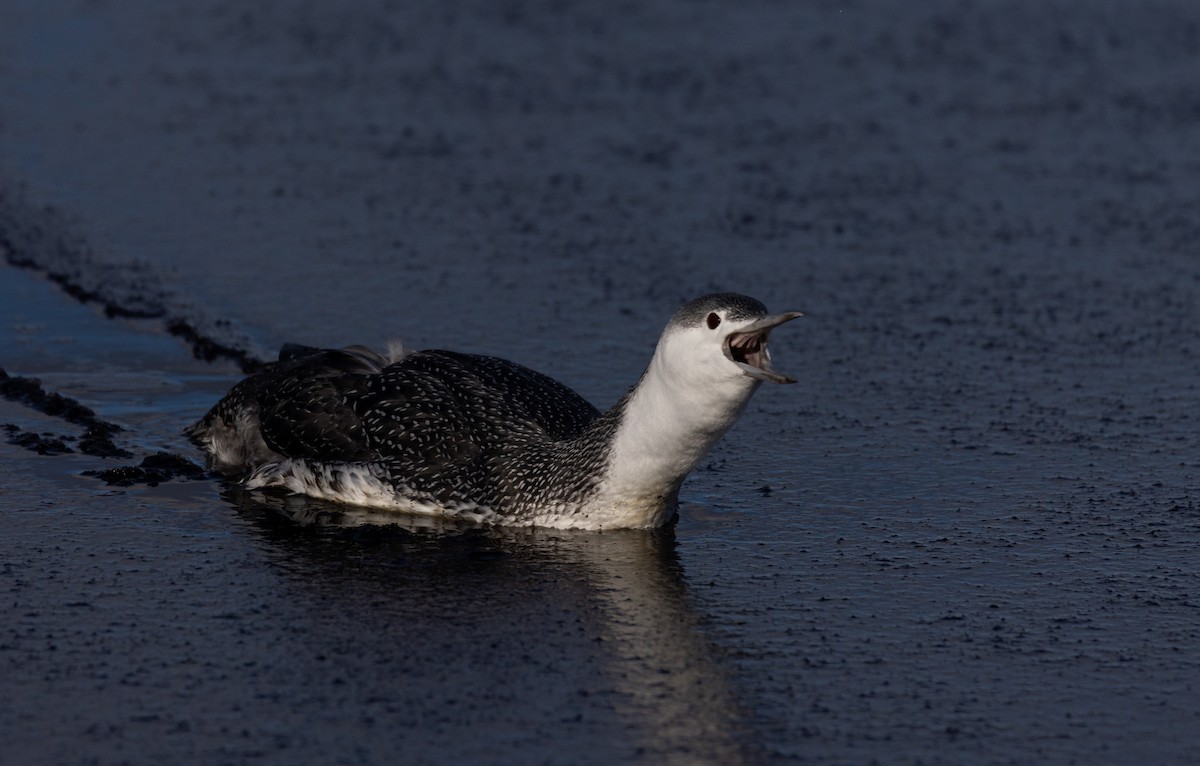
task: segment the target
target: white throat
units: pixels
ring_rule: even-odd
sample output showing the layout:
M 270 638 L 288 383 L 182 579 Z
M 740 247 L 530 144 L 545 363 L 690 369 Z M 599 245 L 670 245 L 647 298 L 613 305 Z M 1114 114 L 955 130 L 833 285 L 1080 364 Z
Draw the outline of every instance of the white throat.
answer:
M 724 376 L 716 380 L 689 370 L 687 365 L 669 365 L 661 344 L 627 403 L 612 445 L 607 471 L 597 499 L 614 513 L 629 517 L 632 526 L 651 526 L 661 524 L 674 512 L 679 488 L 687 475 L 736 421 L 760 383 L 745 376 Z

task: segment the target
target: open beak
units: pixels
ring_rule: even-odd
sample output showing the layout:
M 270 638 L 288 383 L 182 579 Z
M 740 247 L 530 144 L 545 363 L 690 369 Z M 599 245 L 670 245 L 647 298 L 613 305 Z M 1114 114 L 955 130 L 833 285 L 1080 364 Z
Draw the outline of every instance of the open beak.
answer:
M 764 317 L 745 327 L 728 335 L 723 343 L 723 350 L 727 358 L 741 368 L 744 374 L 754 379 L 782 384 L 796 383 L 796 379 L 773 370 L 770 366 L 770 355 L 767 347 L 768 335 L 772 329 L 793 319 L 803 316 L 801 312 L 785 312 Z

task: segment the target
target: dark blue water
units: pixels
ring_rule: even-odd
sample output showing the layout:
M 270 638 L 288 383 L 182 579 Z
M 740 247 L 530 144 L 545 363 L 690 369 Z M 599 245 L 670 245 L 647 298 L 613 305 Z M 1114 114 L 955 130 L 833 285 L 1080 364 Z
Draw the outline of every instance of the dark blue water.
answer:
M 0 587 L 7 605 L 0 640 L 0 763 L 777 763 L 1190 763 L 1200 758 L 1197 544 L 1200 540 L 1200 261 L 1200 116 L 1192 82 L 1200 56 L 1200 12 L 1190 4 L 1056 3 L 644 3 L 618 8 L 536 3 L 318 5 L 213 1 L 160 10 L 67 2 L 11 3 L 0 9 L 0 250 L 9 263 L 0 279 L 0 367 L 93 408 L 127 458 L 84 452 L 83 427 L 9 399 L 0 402 L 0 454 Z M 132 467 L 158 452 L 199 461 L 179 432 L 239 378 L 239 360 L 267 357 L 282 340 L 319 344 L 403 342 L 501 355 L 551 374 L 606 408 L 637 378 L 675 307 L 708 290 L 736 290 L 808 315 L 773 334 L 774 363 L 801 383 L 760 390 L 740 422 L 685 485 L 679 525 L 658 534 L 479 530 L 372 516 L 300 499 L 244 494 L 209 478 L 111 484 L 83 472 Z

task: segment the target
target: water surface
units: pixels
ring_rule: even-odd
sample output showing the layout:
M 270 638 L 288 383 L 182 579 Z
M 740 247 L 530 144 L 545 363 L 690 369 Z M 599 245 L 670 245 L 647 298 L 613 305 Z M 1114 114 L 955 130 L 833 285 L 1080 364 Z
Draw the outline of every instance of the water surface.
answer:
M 80 427 L 13 401 L 0 401 L 5 436 L 72 449 L 57 455 L 0 443 L 0 583 L 11 604 L 0 637 L 0 736 L 13 763 L 271 762 L 1188 763 L 1200 758 L 1195 551 L 1200 540 L 1199 317 L 1197 118 L 1190 89 L 1199 54 L 1193 5 L 1162 2 L 1131 15 L 1124 4 L 975 3 L 643 4 L 617 12 L 547 4 L 363 4 L 344 11 L 292 2 L 204 2 L 168 12 L 68 2 L 9 3 L 0 14 L 0 249 L 9 263 L 0 279 L 0 366 L 96 410 L 129 458 L 83 453 Z M 268 357 L 279 343 L 405 343 L 503 355 L 555 376 L 606 408 L 638 377 L 668 316 L 685 300 L 719 288 L 808 315 L 773 334 L 775 365 L 801 382 L 759 391 L 741 421 L 685 485 L 679 525 L 662 533 L 575 534 L 396 524 L 295 498 L 241 493 L 211 478 L 111 485 L 83 472 L 134 466 L 159 451 L 199 461 L 179 432 L 240 377 L 239 363 Z

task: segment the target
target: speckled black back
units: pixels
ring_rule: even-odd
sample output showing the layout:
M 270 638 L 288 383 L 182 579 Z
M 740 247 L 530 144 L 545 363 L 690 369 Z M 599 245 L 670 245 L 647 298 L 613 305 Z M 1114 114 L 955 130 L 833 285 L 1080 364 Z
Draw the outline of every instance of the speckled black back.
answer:
M 479 503 L 514 513 L 553 499 L 578 499 L 591 490 L 599 476 L 620 409 L 601 419 L 598 410 L 569 388 L 533 370 L 502 359 L 435 350 L 411 353 L 392 365 L 380 366 L 381 358 L 354 353 L 290 347 L 281 352 L 281 361 L 237 385 L 200 423 L 219 419 L 229 426 L 240 414 L 256 410 L 263 439 L 270 449 L 283 456 L 324 462 L 369 462 L 384 466 L 393 484 L 441 501 Z

